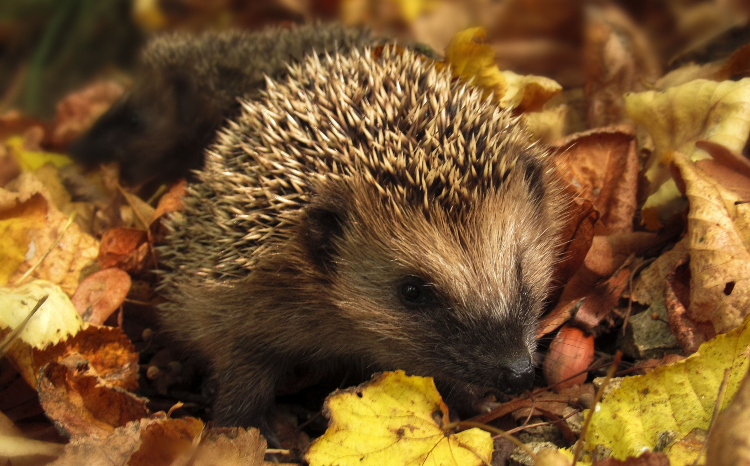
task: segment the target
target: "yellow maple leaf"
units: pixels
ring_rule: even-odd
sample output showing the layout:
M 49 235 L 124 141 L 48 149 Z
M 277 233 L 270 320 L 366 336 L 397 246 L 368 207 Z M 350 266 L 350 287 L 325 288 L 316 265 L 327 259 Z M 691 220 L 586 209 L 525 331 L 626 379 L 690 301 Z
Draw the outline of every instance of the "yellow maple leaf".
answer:
M 561 91 L 562 87 L 555 81 L 546 77 L 529 75 L 524 76 L 508 71 L 500 71 L 495 62 L 495 53 L 491 46 L 485 43 L 486 34 L 483 28 L 477 27 L 467 29 L 456 34 L 446 49 L 446 60 L 450 65 L 453 76 L 473 83 L 484 90 L 486 95 L 493 94 L 493 100 L 503 108 L 508 108 L 523 112 L 540 110 L 544 103 Z
M 493 449 L 493 442 L 489 433 L 474 428 L 455 434 L 445 433 L 441 427 L 449 422 L 448 409 L 440 397 L 431 378 L 408 376 L 401 370 L 375 376 L 371 381 L 359 387 L 337 392 L 328 398 L 324 409 L 331 421 L 327 432 L 312 444 L 304 459 L 312 466 L 334 465 L 383 466 L 410 465 L 458 465 L 465 466 L 489 464 Z
M 586 449 L 591 452 L 599 444 L 611 449 L 614 458 L 623 460 L 628 457 L 637 456 L 645 450 L 653 450 L 661 433 L 671 431 L 679 434 L 673 445 L 680 445 L 679 441 L 689 436 L 692 428 L 707 429 L 713 413 L 717 395 L 724 376 L 724 369 L 731 368 L 722 408 L 729 404 L 748 368 L 747 350 L 750 343 L 750 320 L 746 320 L 743 326 L 703 344 L 696 353 L 684 360 L 667 366 L 662 366 L 643 376 L 628 377 L 623 379 L 621 387 L 614 391 L 596 406 L 591 423 L 585 435 Z M 672 466 L 690 465 L 695 460 L 696 450 L 678 447 L 666 450 Z
M 742 152 L 750 129 L 750 120 L 746 117 L 750 109 L 750 77 L 739 81 L 725 81 L 719 82 L 700 79 L 659 92 L 655 91 L 627 94 L 625 100 L 627 113 L 632 119 L 646 128 L 653 139 L 655 148 L 645 175 L 650 185 L 650 195 L 643 208 L 643 219 L 647 227 L 655 229 L 662 225 L 670 215 L 681 209 L 675 203 L 679 202 L 680 194 L 668 171 L 674 151 L 685 154 L 693 161 L 710 157 L 707 153 L 694 145 L 698 140 L 706 140 L 719 144 L 734 152 Z

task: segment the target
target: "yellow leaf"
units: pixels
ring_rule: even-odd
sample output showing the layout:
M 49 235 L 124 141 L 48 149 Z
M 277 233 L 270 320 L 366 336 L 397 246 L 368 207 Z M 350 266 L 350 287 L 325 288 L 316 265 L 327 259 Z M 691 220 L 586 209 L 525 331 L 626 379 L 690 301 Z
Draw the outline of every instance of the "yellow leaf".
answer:
M 16 199 L 8 203 L 7 207 L 0 209 L 0 249 L 2 253 L 2 260 L 0 260 L 0 286 L 8 283 L 10 277 L 15 273 L 19 266 L 25 262 L 31 241 L 29 234 L 30 230 L 42 227 L 46 221 L 47 207 L 47 200 L 41 195 L 37 194 L 31 197 L 24 202 L 20 202 Z
M 31 318 L 19 336 L 20 340 L 33 348 L 42 349 L 76 334 L 82 326 L 82 320 L 67 294 L 58 285 L 42 280 L 36 280 L 20 286 L 0 288 L 0 331 L 7 330 L 11 331 L 18 327 L 41 298 L 45 295 L 50 296 Z
M 677 442 L 687 438 L 693 428 L 707 429 L 713 412 L 716 398 L 726 368 L 731 368 L 722 408 L 731 401 L 748 367 L 747 349 L 750 344 L 750 319 L 741 327 L 701 345 L 697 353 L 684 360 L 668 366 L 662 366 L 643 376 L 628 377 L 623 379 L 621 387 L 610 394 L 597 406 L 585 438 L 587 451 L 593 451 L 596 445 L 602 445 L 612 450 L 612 457 L 623 460 L 631 456 L 637 456 L 645 450 L 653 450 L 660 434 L 665 431 L 679 432 Z M 688 448 L 676 448 L 668 453 L 672 466 L 689 465 L 695 458 L 695 451 Z
M 649 198 L 643 208 L 643 218 L 648 221 L 647 226 L 651 228 L 660 226 L 669 214 L 680 208 L 674 204 L 679 198 L 679 193 L 670 178 L 668 169 L 674 151 L 683 153 L 693 161 L 710 157 L 706 152 L 695 147 L 695 142 L 704 139 L 719 144 L 735 152 L 742 152 L 750 129 L 750 119 L 746 118 L 750 110 L 750 77 L 739 81 L 726 81 L 718 82 L 700 79 L 660 92 L 652 91 L 625 95 L 626 109 L 629 116 L 648 130 L 654 142 L 655 150 L 646 173 L 650 185 L 649 194 L 659 193 Z
M 457 465 L 464 466 L 490 464 L 494 444 L 489 433 L 476 429 L 471 429 L 455 434 L 446 434 L 441 427 L 449 422 L 448 409 L 440 397 L 431 378 L 405 376 L 403 370 L 381 374 L 362 386 L 334 393 L 326 402 L 325 410 L 330 419 L 330 425 L 325 434 L 313 443 L 305 457 L 310 466 L 336 465 L 385 466 L 408 465 Z
M 15 270 L 6 281 L 14 282 L 41 260 L 45 259 L 34 270 L 32 276 L 58 284 L 71 296 L 78 286 L 83 269 L 94 263 L 99 252 L 99 242 L 91 236 L 82 231 L 76 223 L 69 224 L 70 217 L 57 210 L 50 200 L 50 195 L 36 177 L 31 172 L 22 172 L 13 182 L 14 191 L 0 189 L 0 213 L 3 206 L 10 206 L 41 195 L 46 203 L 46 215 L 38 221 L 29 226 L 23 235 L 16 235 L 20 244 L 27 244 L 23 264 L 14 266 Z
M 31 151 L 24 149 L 23 140 L 20 136 L 9 138 L 7 144 L 11 152 L 23 170 L 34 171 L 49 163 L 58 168 L 72 164 L 72 160 L 68 156 L 60 154 L 36 151 Z
M 485 95 L 493 94 L 493 100 L 503 108 L 515 109 L 519 112 L 533 111 L 540 110 L 544 103 L 561 91 L 562 87 L 555 81 L 545 77 L 528 75 L 524 76 L 508 71 L 500 71 L 495 63 L 495 54 L 491 46 L 485 44 L 486 34 L 483 28 L 477 27 L 465 30 L 456 34 L 446 49 L 446 60 L 451 66 L 453 76 L 471 82 L 485 91 Z

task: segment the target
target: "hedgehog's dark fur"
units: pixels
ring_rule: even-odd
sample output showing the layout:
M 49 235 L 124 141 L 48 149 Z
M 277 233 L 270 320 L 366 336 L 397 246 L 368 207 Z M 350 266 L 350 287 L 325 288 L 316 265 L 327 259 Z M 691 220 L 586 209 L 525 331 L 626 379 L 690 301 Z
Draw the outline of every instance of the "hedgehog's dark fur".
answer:
M 530 386 L 537 317 L 545 297 L 556 252 L 562 197 L 544 150 L 532 144 L 514 119 L 482 96 L 481 91 L 457 82 L 415 54 L 386 47 L 380 59 L 368 51 L 322 58 L 312 57 L 293 69 L 288 80 L 269 84 L 262 99 L 244 104 L 241 116 L 221 132 L 196 183 L 188 188 L 185 211 L 172 217 L 161 261 L 170 271 L 163 275 L 162 291 L 172 302 L 163 312 L 164 329 L 208 359 L 219 385 L 214 415 L 220 424 L 259 424 L 272 402 L 277 382 L 296 363 L 322 368 L 332 362 L 358 362 L 372 369 L 403 369 L 413 374 L 432 376 L 450 385 L 517 391 Z
M 373 44 L 375 40 L 367 31 L 350 29 L 337 25 L 314 24 L 287 29 L 273 28 L 256 33 L 239 31 L 209 32 L 198 35 L 175 33 L 160 36 L 150 42 L 142 53 L 140 69 L 132 89 L 94 124 L 91 130 L 70 149 L 74 158 L 87 165 L 116 161 L 120 162 L 122 181 L 131 185 L 154 179 L 161 181 L 175 180 L 188 175 L 190 170 L 202 167 L 204 150 L 226 118 L 239 112 L 238 96 L 254 99 L 265 84 L 265 76 L 280 78 L 286 74 L 288 63 L 298 61 L 311 52 L 342 51 Z

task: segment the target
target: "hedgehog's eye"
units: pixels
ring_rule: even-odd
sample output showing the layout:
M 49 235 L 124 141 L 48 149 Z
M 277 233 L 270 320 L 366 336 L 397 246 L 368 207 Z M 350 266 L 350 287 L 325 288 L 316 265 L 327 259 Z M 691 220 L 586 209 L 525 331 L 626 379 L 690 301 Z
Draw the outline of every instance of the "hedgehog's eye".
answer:
M 425 282 L 416 277 L 409 277 L 401 282 L 398 288 L 399 297 L 406 305 L 422 305 L 428 302 L 431 292 Z

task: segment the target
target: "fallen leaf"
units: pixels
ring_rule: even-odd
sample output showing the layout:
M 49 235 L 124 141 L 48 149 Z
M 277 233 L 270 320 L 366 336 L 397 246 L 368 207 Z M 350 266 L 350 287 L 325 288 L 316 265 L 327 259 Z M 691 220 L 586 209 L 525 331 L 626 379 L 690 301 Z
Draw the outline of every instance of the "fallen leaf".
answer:
M 490 434 L 475 428 L 452 434 L 446 434 L 441 427 L 449 423 L 448 409 L 438 393 L 431 378 L 406 376 L 402 370 L 377 375 L 369 382 L 358 387 L 336 392 L 326 400 L 324 411 L 331 421 L 325 434 L 313 443 L 305 456 L 305 460 L 312 466 L 336 464 L 341 466 L 353 465 L 459 464 L 464 465 L 487 465 L 490 461 L 493 448 Z
M 76 335 L 47 348 L 30 350 L 26 348 L 11 348 L 11 354 L 19 371 L 29 385 L 33 387 L 37 387 L 37 376 L 40 369 L 51 362 L 58 362 L 71 355 L 76 355 L 87 361 L 101 381 L 111 386 L 128 390 L 135 390 L 138 386 L 138 356 L 132 344 L 120 329 L 115 327 L 100 327 L 92 325 L 84 324 L 84 328 L 77 332 Z
M 108 268 L 94 273 L 81 282 L 72 298 L 73 303 L 84 321 L 99 325 L 103 324 L 111 314 L 121 306 L 131 286 L 131 280 L 130 275 L 120 269 Z
M 722 145 L 731 151 L 740 152 L 743 148 L 750 132 L 750 121 L 746 117 L 750 104 L 750 77 L 737 82 L 731 81 L 718 82 L 703 80 L 696 80 L 661 92 L 651 91 L 626 95 L 626 110 L 632 119 L 646 128 L 654 141 L 655 149 L 645 175 L 650 185 L 648 192 L 651 196 L 644 205 L 642 213 L 645 224 L 652 229 L 664 224 L 669 216 L 674 213 L 680 195 L 674 182 L 670 177 L 668 167 L 675 152 L 680 152 L 693 161 L 709 157 L 705 151 L 696 147 L 695 143 L 700 140 L 706 140 Z
M 632 457 L 622 460 L 611 458 L 606 458 L 595 462 L 593 466 L 671 466 L 669 458 L 667 455 L 661 452 L 651 452 L 647 451 L 636 457 Z
M 586 9 L 586 19 L 584 52 L 585 60 L 585 90 L 588 108 L 587 114 L 588 126 L 594 128 L 626 122 L 625 101 L 623 97 L 624 93 L 645 90 L 645 83 L 652 82 L 662 74 L 655 50 L 643 31 L 619 8 L 611 4 L 603 4 L 589 5 Z
M 541 321 L 537 335 L 537 339 L 554 330 L 568 320 L 581 304 L 581 299 L 588 295 L 600 280 L 610 277 L 631 255 L 639 256 L 660 243 L 664 240 L 655 234 L 646 232 L 632 232 L 606 236 L 595 236 L 583 264 L 572 278 L 567 283 L 560 297 L 557 305 Z
M 264 462 L 264 455 L 266 448 L 266 444 L 257 429 L 246 429 L 236 428 L 214 428 L 206 431 L 195 451 L 191 451 L 184 453 L 172 463 L 172 466 L 259 466 L 270 464 Z
M 99 252 L 98 259 L 99 266 L 103 268 L 110 268 L 115 267 L 131 273 L 137 273 L 144 269 L 149 258 L 149 252 L 148 235 L 145 230 L 123 227 L 118 227 L 106 231 L 103 235 Z
M 41 229 L 45 223 L 48 206 L 46 199 L 40 194 L 36 194 L 24 201 L 12 197 L 5 202 L 0 201 L 0 241 L 0 246 L 3 251 L 3 260 L 0 264 L 0 285 L 6 285 L 9 281 L 10 277 L 14 275 L 20 265 L 26 261 L 26 255 L 33 244 L 28 233 L 33 229 Z
M 200 435 L 204 427 L 203 422 L 194 418 L 168 419 L 164 413 L 157 413 L 148 418 L 140 419 L 113 430 L 110 434 L 103 438 L 84 436 L 74 438 L 65 447 L 64 454 L 49 466 L 107 465 L 152 466 L 170 466 L 186 450 L 191 448 L 195 439 Z
M 665 431 L 673 431 L 678 433 L 677 441 L 684 439 L 694 429 L 707 429 L 713 413 L 719 387 L 724 377 L 724 368 L 731 368 L 722 409 L 726 406 L 737 391 L 741 380 L 747 371 L 749 361 L 745 352 L 750 344 L 750 319 L 741 327 L 701 345 L 697 353 L 672 365 L 659 367 L 644 376 L 624 377 L 620 387 L 607 396 L 597 406 L 585 436 L 586 450 L 591 451 L 598 445 L 611 449 L 613 458 L 622 460 L 639 454 L 646 449 L 653 450 L 660 434 Z M 690 465 L 698 451 L 681 447 L 667 452 L 672 465 Z M 688 458 L 682 454 L 692 454 Z
M 103 438 L 109 435 L 114 429 L 147 416 L 149 412 L 146 406 L 146 400 L 120 388 L 109 386 L 99 377 L 86 360 L 77 355 L 70 355 L 58 362 L 51 362 L 45 366 L 40 375 L 37 388 L 40 400 L 46 415 L 69 436 L 84 435 Z
M 573 277 L 583 264 L 594 238 L 594 229 L 600 214 L 594 209 L 593 205 L 588 199 L 574 198 L 567 208 L 564 216 L 567 220 L 560 235 L 563 246 L 560 263 L 555 268 L 552 281 L 557 287 L 561 287 Z
M 690 209 L 688 216 L 688 245 L 690 256 L 690 305 L 687 316 L 696 324 L 696 330 L 707 339 L 711 337 L 699 324 L 709 324 L 715 333 L 723 333 L 739 326 L 750 311 L 750 286 L 747 282 L 750 272 L 750 205 L 745 204 L 735 205 L 735 201 L 740 200 L 738 196 L 724 188 L 720 183 L 706 175 L 703 171 L 681 154 L 676 154 L 674 161 L 685 183 Z
M 605 235 L 632 231 L 636 204 L 638 169 L 638 160 L 634 134 L 625 128 L 609 127 L 577 133 L 555 144 L 556 155 L 553 159 L 562 178 L 575 190 L 576 194 L 591 201 L 601 216 L 596 229 L 596 235 Z
M 522 76 L 510 71 L 501 72 L 495 64 L 494 50 L 486 43 L 486 32 L 481 28 L 471 28 L 458 33 L 454 36 L 446 50 L 446 60 L 450 65 L 454 77 L 463 79 L 483 89 L 486 95 L 493 94 L 493 100 L 503 108 L 513 109 L 520 113 L 539 110 L 552 97 L 561 91 L 562 87 L 551 79 L 539 76 Z
M 23 285 L 0 288 L 0 334 L 6 334 L 20 325 L 43 296 L 48 295 L 47 299 L 26 324 L 14 346 L 24 346 L 24 351 L 34 348 L 39 351 L 77 334 L 81 330 L 82 322 L 67 294 L 57 285 L 41 280 L 36 280 Z
M 59 284 L 67 294 L 72 295 L 78 285 L 82 271 L 93 264 L 99 248 L 97 240 L 82 231 L 78 225 L 70 222 L 70 217 L 62 213 L 54 207 L 49 194 L 37 178 L 29 172 L 24 172 L 4 189 L 0 189 L 0 207 L 18 201 L 22 202 L 38 194 L 43 195 L 47 201 L 47 213 L 45 222 L 29 229 L 27 234 L 28 246 L 24 261 L 9 279 L 10 283 L 19 280 L 30 268 L 35 267 L 31 276 Z
M 28 150 L 24 148 L 24 139 L 18 135 L 9 139 L 6 143 L 10 152 L 17 160 L 22 170 L 30 171 L 34 171 L 47 164 L 51 164 L 58 168 L 72 164 L 73 162 L 67 155 L 47 152 Z

